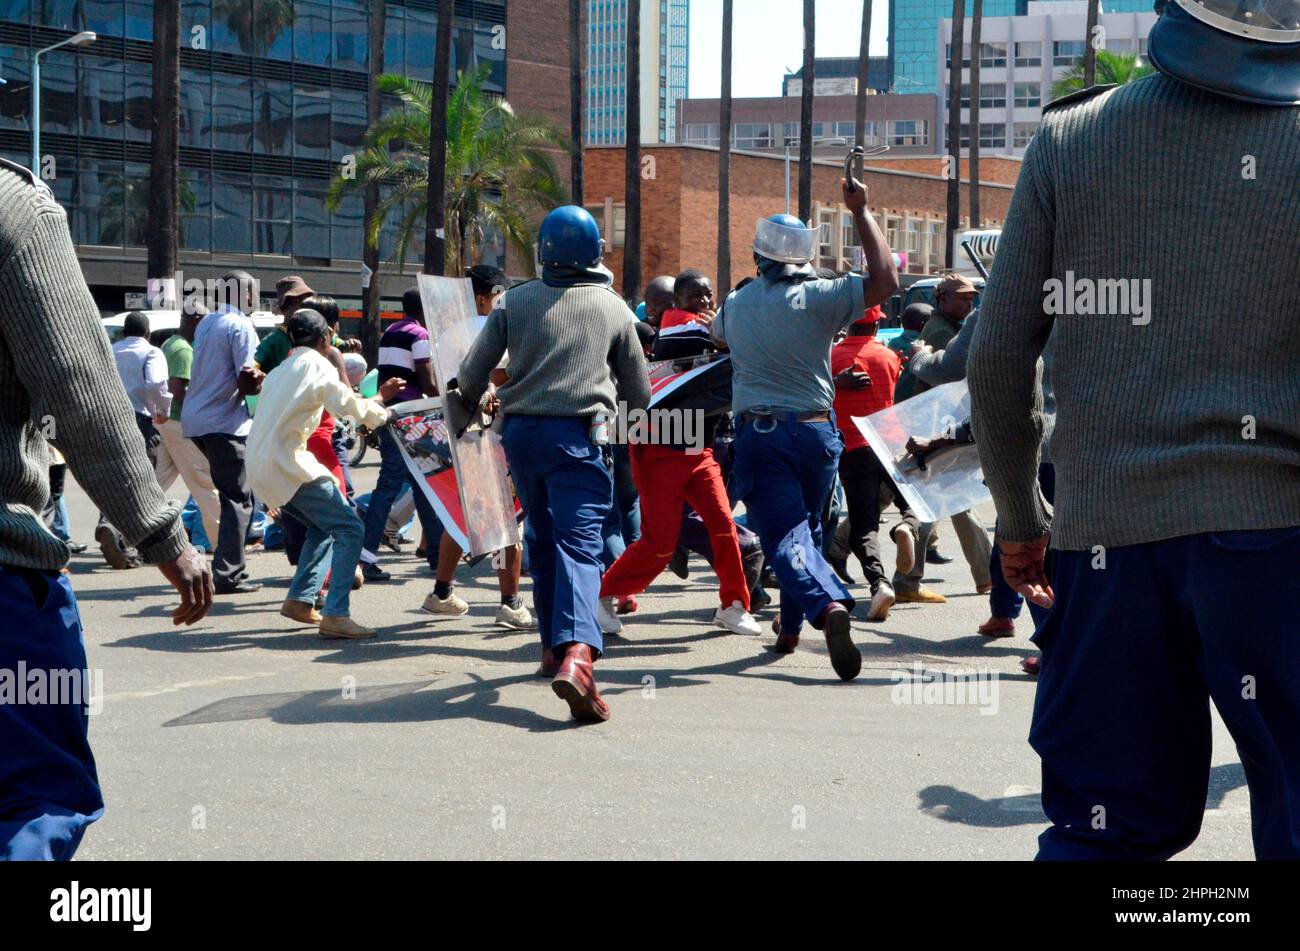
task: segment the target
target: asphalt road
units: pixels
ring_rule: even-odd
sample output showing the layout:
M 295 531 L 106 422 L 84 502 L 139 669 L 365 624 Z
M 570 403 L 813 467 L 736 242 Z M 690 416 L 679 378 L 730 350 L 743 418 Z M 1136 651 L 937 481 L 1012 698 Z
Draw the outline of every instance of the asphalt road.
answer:
M 842 685 L 814 636 L 791 657 L 771 653 L 772 635 L 747 639 L 710 626 L 717 582 L 698 558 L 687 582 L 666 574 L 648 591 L 621 638 L 610 639 L 596 675 L 614 713 L 608 724 L 579 727 L 535 671 L 536 635 L 495 628 L 496 584 L 487 565 L 461 572 L 459 591 L 473 606 L 466 618 L 439 620 L 418 613 L 433 577 L 413 556 L 386 559 L 395 581 L 363 587 L 352 600 L 354 617 L 381 630 L 373 642 L 326 642 L 276 614 L 291 573 L 281 552 L 253 554 L 249 571 L 266 586 L 255 594 L 221 599 L 209 618 L 191 630 L 171 627 L 172 593 L 156 570 L 108 570 L 93 547 L 71 564 L 93 668 L 103 669 L 105 703 L 90 727 L 107 803 L 106 816 L 85 836 L 81 859 L 754 858 L 1029 859 L 1042 826 L 1038 762 L 1026 742 L 1035 684 L 1017 665 L 1034 647 L 1024 638 L 988 642 L 974 632 L 988 612 L 961 560 L 933 571 L 927 583 L 950 598 L 944 606 L 897 606 L 885 623 L 855 625 L 865 665 L 858 681 Z M 1236 750 L 1216 717 L 1214 770 L 1204 831 L 1186 858 L 1250 859 L 1248 799 Z M 896 703 L 917 668 L 929 672 L 997 674 L 976 703 Z M 83 492 L 68 480 L 74 535 L 89 542 L 96 516 Z M 943 548 L 960 555 L 951 529 L 943 529 Z M 363 490 L 374 482 L 374 465 L 358 473 Z

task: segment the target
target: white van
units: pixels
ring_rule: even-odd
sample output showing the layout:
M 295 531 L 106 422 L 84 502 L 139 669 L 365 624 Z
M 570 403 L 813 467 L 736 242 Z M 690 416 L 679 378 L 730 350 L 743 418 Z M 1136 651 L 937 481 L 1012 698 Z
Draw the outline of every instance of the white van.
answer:
M 178 331 L 181 313 L 179 310 L 144 310 L 150 321 L 150 340 L 157 346 Z M 271 312 L 257 311 L 250 315 L 259 338 L 264 338 L 281 322 L 281 318 Z M 110 341 L 115 342 L 121 338 L 125 319 L 131 311 L 126 311 L 104 319 L 102 323 Z

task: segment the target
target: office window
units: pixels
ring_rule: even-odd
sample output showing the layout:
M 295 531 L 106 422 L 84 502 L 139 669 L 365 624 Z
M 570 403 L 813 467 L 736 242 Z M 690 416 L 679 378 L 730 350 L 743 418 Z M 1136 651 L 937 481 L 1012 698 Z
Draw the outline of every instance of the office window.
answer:
M 739 149 L 760 149 L 771 148 L 775 146 L 772 127 L 771 123 L 739 123 L 734 126 L 734 146 Z
M 1027 147 L 1038 126 L 1037 122 L 1016 122 L 1013 126 L 1013 145 L 1017 148 L 1022 148 Z
M 245 152 L 250 150 L 252 145 L 252 83 L 250 79 L 214 72 L 212 76 L 212 110 L 211 123 L 213 148 Z
M 212 250 L 246 252 L 252 251 L 252 191 L 250 178 L 247 174 L 218 173 L 213 176 L 212 189 Z
M 180 246 L 184 249 L 206 251 L 211 249 L 211 223 L 212 211 L 211 174 L 207 169 L 181 168 L 180 173 L 180 204 L 182 212 L 180 226 Z
M 930 144 L 929 125 L 928 120 L 916 119 L 907 120 L 890 120 L 888 124 L 888 144 L 892 146 L 925 146 Z
M 285 82 L 255 79 L 254 92 L 254 140 L 259 151 L 273 155 L 286 155 L 292 153 L 293 131 L 292 98 L 289 84 Z
M 1084 41 L 1053 41 L 1053 66 L 1071 66 L 1075 61 L 1084 55 Z
M 945 222 L 941 220 L 933 220 L 928 223 L 929 238 L 928 245 L 928 255 L 925 263 L 927 273 L 937 273 L 943 270 L 945 255 L 946 231 Z
M 980 108 L 1005 108 L 1006 104 L 1005 84 L 1001 83 L 986 84 L 980 83 Z
M 211 86 L 211 73 L 207 71 L 182 67 L 180 91 L 181 146 L 210 148 L 212 125 Z
M 1041 107 L 1041 87 L 1039 83 L 1024 83 L 1016 82 L 1014 86 L 1014 106 L 1018 108 Z
M 1006 132 L 1004 123 L 981 123 L 979 127 L 979 143 L 981 148 L 1002 148 L 1006 146 Z M 962 124 L 960 147 L 965 148 L 970 148 L 970 132 L 968 124 Z
M 1014 64 L 1018 67 L 1034 67 L 1041 66 L 1042 46 L 1041 41 L 1018 41 L 1014 43 L 1015 57 Z
M 993 43 L 980 43 L 980 62 L 982 67 L 1006 67 L 1007 45 L 1004 41 Z
M 832 136 L 843 138 L 850 143 L 854 141 L 856 134 L 856 121 L 844 121 L 833 123 L 834 132 Z
M 330 99 L 329 90 L 321 87 L 296 85 L 293 91 L 293 154 L 304 158 L 329 159 L 331 139 L 330 118 Z
M 331 258 L 338 259 L 358 260 L 362 257 L 364 234 L 363 230 L 364 210 L 364 201 L 362 195 L 354 193 L 345 198 L 337 211 L 332 214 L 331 241 L 332 241 Z M 416 228 L 416 236 L 408 248 L 407 260 L 420 260 L 423 254 L 424 242 L 423 228 Z

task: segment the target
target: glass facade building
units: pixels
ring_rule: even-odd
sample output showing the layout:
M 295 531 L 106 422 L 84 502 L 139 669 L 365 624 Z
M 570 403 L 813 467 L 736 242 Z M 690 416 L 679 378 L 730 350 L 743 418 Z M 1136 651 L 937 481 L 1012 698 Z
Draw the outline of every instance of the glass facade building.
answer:
M 641 0 L 641 129 L 643 142 L 673 142 L 676 138 L 678 101 L 688 96 L 690 0 Z M 587 97 L 586 144 L 619 146 L 625 144 L 627 79 L 626 62 L 627 0 L 588 0 Z
M 938 73 L 936 34 L 942 18 L 951 18 L 954 4 L 948 0 L 889 0 L 889 50 L 895 91 L 902 93 L 941 93 L 936 80 Z M 984 0 L 983 15 L 987 18 L 1018 15 L 1023 17 L 1028 11 L 1028 0 Z M 1102 0 L 1101 9 L 1107 13 L 1147 13 L 1152 11 L 1152 0 Z M 966 0 L 966 15 L 968 23 L 973 12 L 972 0 Z
M 366 92 L 369 73 L 368 0 L 181 0 L 181 261 L 248 262 L 248 256 L 272 256 L 266 267 L 329 266 L 342 261 L 357 273 L 362 249 L 362 200 L 358 193 L 333 213 L 325 207 L 325 192 L 343 157 L 358 150 L 367 125 Z M 41 58 L 41 143 L 47 181 L 68 212 L 71 233 L 83 259 L 140 258 L 146 218 L 152 109 L 152 3 L 141 0 L 0 0 L 0 122 L 0 154 L 24 165 L 31 163 L 31 53 L 85 29 L 99 33 L 98 41 L 79 49 L 66 47 Z M 383 70 L 428 80 L 433 78 L 437 0 L 387 0 Z M 506 2 L 456 2 L 452 57 L 456 70 L 488 64 L 490 89 L 505 93 L 505 50 L 497 39 L 506 24 Z M 388 258 L 396 228 L 389 228 L 380 253 Z

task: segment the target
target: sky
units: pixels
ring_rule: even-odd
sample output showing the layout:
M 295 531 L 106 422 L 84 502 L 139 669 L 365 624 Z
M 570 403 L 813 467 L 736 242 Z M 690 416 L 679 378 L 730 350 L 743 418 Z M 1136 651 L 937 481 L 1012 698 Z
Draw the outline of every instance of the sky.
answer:
M 780 96 L 784 73 L 801 67 L 803 53 L 802 0 L 735 0 L 733 34 L 733 95 L 739 97 Z M 710 98 L 720 96 L 722 0 L 692 0 L 690 19 L 690 68 L 689 97 Z M 859 46 L 863 0 L 816 0 L 816 53 L 818 57 L 857 56 Z M 887 52 L 888 0 L 874 0 L 871 36 L 871 55 L 883 55 Z

